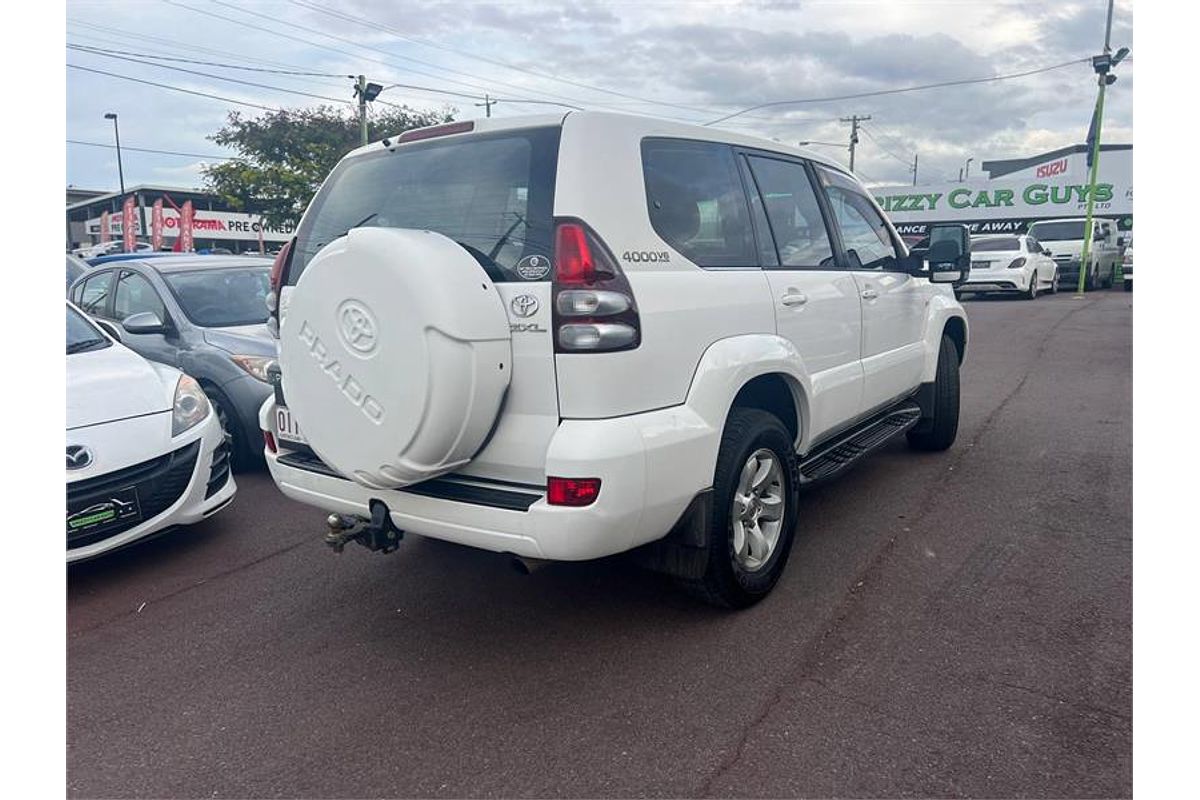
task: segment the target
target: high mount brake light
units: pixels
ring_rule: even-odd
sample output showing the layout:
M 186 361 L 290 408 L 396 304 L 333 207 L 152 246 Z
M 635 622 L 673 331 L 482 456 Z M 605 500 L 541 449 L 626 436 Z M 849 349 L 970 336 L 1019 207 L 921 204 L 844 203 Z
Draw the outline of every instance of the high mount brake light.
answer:
M 284 269 L 289 257 L 295 239 L 291 239 L 281 248 L 273 262 L 270 272 L 270 287 L 271 291 L 278 293 L 282 285 Z
M 473 120 L 415 129 L 404 132 L 395 141 L 399 143 L 404 143 L 460 133 L 471 132 L 474 127 Z
M 612 255 L 596 235 L 580 220 L 559 220 L 555 232 L 555 264 L 552 305 L 555 351 L 562 353 L 607 352 L 634 349 L 640 344 L 640 321 L 633 293 L 628 280 Z

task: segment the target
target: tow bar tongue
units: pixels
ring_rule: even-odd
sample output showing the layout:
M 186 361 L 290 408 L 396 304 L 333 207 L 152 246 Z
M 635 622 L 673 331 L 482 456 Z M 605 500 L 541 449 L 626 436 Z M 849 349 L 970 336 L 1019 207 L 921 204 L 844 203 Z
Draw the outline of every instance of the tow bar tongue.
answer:
M 335 513 L 330 514 L 326 521 L 329 529 L 323 541 L 337 553 L 341 553 L 348 542 L 354 541 L 370 550 L 385 553 L 389 553 L 396 550 L 405 533 L 397 528 L 391 520 L 389 509 L 383 501 L 373 498 L 369 504 L 371 516 L 370 521 Z

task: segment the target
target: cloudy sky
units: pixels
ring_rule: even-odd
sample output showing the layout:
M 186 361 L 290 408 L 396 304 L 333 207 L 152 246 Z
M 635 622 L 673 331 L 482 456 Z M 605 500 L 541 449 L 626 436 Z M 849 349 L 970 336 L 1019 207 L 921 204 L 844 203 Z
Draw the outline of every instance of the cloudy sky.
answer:
M 432 90 L 389 88 L 380 99 L 432 110 L 452 106 L 460 118 L 483 116 L 482 95 L 500 98 L 494 116 L 547 111 L 557 103 L 706 122 L 756 104 L 831 97 L 1032 70 L 1087 57 L 1102 48 L 1107 0 L 1075 2 L 935 1 L 643 0 L 639 2 L 452 2 L 393 0 L 143 0 L 139 2 L 68 0 L 65 61 L 67 84 L 67 182 L 75 187 L 116 189 L 115 151 L 107 110 L 119 113 L 126 182 L 198 187 L 202 165 L 228 153 L 208 140 L 231 110 L 261 114 L 255 106 L 294 107 L 351 100 L 350 74 Z M 848 129 L 838 117 L 868 114 L 856 157 L 857 173 L 870 183 L 911 183 L 911 157 L 919 152 L 920 182 L 956 178 L 965 161 L 1028 155 L 1083 141 L 1096 91 L 1089 65 L 1077 64 L 1015 80 L 855 99 L 775 106 L 737 116 L 719 125 L 783 141 L 837 142 L 820 150 L 845 161 Z M 1133 63 L 1126 63 L 1106 102 L 1105 142 L 1132 142 Z M 1120 0 L 1113 18 L 1113 48 L 1132 44 L 1132 2 Z M 225 99 L 163 89 L 166 85 Z

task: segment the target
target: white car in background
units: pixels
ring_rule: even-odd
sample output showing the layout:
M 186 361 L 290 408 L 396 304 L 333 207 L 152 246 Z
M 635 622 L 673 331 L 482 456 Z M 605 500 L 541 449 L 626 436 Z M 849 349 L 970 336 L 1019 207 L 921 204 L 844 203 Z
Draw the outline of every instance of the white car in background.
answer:
M 68 301 L 66 313 L 67 344 L 66 515 L 67 562 L 88 559 L 176 526 L 198 522 L 227 505 L 236 493 L 225 436 L 202 389 L 194 379 L 171 367 L 147 361 L 106 334 Z
M 1058 266 L 1035 238 L 1028 235 L 990 235 L 971 239 L 972 258 L 970 274 L 966 282 L 958 289 L 958 294 L 993 293 L 1021 294 L 1025 299 L 1034 299 L 1041 291 L 1058 292 Z

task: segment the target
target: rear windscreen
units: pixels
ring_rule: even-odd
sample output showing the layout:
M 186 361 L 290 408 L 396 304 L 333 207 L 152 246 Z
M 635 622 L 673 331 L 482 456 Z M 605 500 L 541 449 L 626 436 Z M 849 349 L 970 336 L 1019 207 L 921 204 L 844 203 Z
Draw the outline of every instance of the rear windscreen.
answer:
M 350 228 L 372 226 L 436 231 L 459 243 L 476 258 L 494 281 L 545 280 L 553 251 L 553 198 L 560 127 L 549 127 L 413 143 L 340 162 L 318 193 L 299 227 L 286 283 L 294 285 L 314 255 L 327 243 L 345 234 Z
M 1038 223 L 1030 227 L 1029 232 L 1038 240 L 1043 242 L 1052 241 L 1062 241 L 1083 240 L 1085 221 L 1065 221 L 1061 222 Z
M 1009 251 L 1019 251 L 1021 248 L 1019 240 L 1015 237 L 997 237 L 993 238 L 981 239 L 972 241 L 971 246 L 973 252 Z

